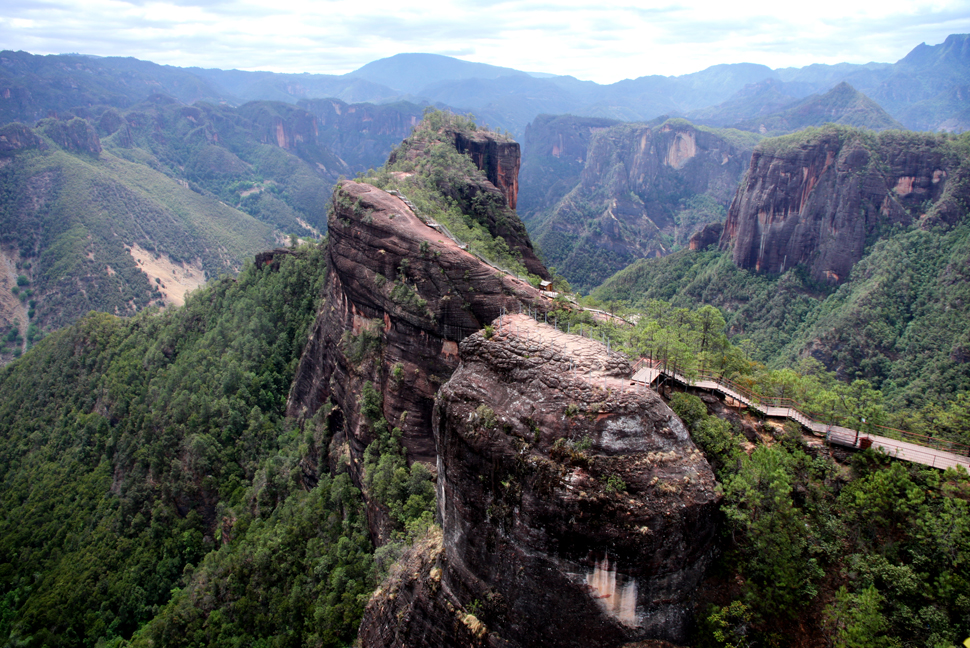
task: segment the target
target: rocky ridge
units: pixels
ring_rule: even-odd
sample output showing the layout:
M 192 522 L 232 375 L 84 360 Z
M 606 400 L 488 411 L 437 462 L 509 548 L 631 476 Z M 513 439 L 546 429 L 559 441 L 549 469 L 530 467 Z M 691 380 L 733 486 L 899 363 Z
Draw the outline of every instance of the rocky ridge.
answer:
M 701 129 L 683 120 L 673 119 L 647 124 L 617 124 L 604 129 L 590 125 L 580 131 L 590 134 L 586 151 L 576 152 L 580 138 L 563 139 L 562 149 L 555 133 L 569 130 L 562 119 L 552 128 L 537 130 L 532 137 L 553 136 L 553 143 L 532 140 L 533 149 L 546 153 L 546 160 L 529 161 L 530 165 L 571 168 L 577 166 L 573 159 L 583 159 L 582 170 L 575 184 L 561 197 L 548 193 L 542 198 L 530 180 L 529 226 L 546 259 L 576 287 L 589 289 L 638 259 L 667 255 L 675 245 L 686 246 L 690 236 L 707 223 L 721 221 L 748 163 L 756 136 Z M 555 162 L 549 158 L 563 149 L 568 160 Z M 537 203 L 548 198 L 556 198 L 554 205 Z
M 438 450 L 438 503 L 442 534 L 430 537 L 402 562 L 402 568 L 373 596 L 360 629 L 362 646 L 617 646 L 643 639 L 684 640 L 691 596 L 709 561 L 714 536 L 717 496 L 712 472 L 677 417 L 654 392 L 630 384 L 630 362 L 599 343 L 555 330 L 526 316 L 504 316 L 492 329 L 471 335 L 461 343 L 461 365 L 436 396 L 433 426 Z
M 446 126 L 439 132 L 431 133 L 417 131 L 409 137 L 389 156 L 387 167 L 393 169 L 401 163 L 427 160 L 436 146 L 449 146 L 471 159 L 478 172 L 456 179 L 443 174 L 437 182 L 437 190 L 454 201 L 463 213 L 471 215 L 487 229 L 492 237 L 502 238 L 519 258 L 528 272 L 548 280 L 551 276 L 536 254 L 523 223 L 514 211 L 518 194 L 518 175 L 520 164 L 520 148 L 518 143 L 494 132 Z
M 320 411 L 326 414 L 325 426 L 334 437 L 332 467 L 336 468 L 343 443 L 347 444 L 350 472 L 358 486 L 363 484 L 363 452 L 374 436 L 362 416 L 359 396 L 368 382 L 383 395 L 383 414 L 387 421 L 400 429 L 409 462 L 420 461 L 434 467 L 436 455 L 431 423 L 434 395 L 458 365 L 458 343 L 499 316 L 503 309 L 518 311 L 522 304 L 541 311 L 551 310 L 552 302 L 526 282 L 496 270 L 423 221 L 398 197 L 366 184 L 344 181 L 334 191 L 334 206 L 329 221 L 328 270 L 325 297 L 301 361 L 288 400 L 287 413 L 306 420 Z M 379 542 L 386 536 L 386 520 L 379 509 L 370 503 L 372 536 Z

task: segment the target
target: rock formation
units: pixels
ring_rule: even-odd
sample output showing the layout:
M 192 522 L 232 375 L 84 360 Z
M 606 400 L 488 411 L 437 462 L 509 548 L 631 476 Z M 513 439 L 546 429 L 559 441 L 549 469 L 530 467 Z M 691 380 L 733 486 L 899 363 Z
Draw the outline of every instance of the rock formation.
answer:
M 483 171 L 488 179 L 505 197 L 507 205 L 512 209 L 516 208 L 518 192 L 518 178 L 520 163 L 520 147 L 518 143 L 508 139 L 498 137 L 488 131 L 477 131 L 473 132 L 455 132 L 455 147 L 461 153 L 469 155 L 479 169 Z
M 315 323 L 289 396 L 288 414 L 307 419 L 329 400 L 332 407 L 327 419 L 331 431 L 349 444 L 351 474 L 359 486 L 362 482 L 362 455 L 372 436 L 367 426 L 362 423 L 358 398 L 367 381 L 382 393 L 385 419 L 401 429 L 409 461 L 421 461 L 433 466 L 437 457 L 430 425 L 435 394 L 458 365 L 458 343 L 499 316 L 504 309 L 517 311 L 524 304 L 545 312 L 552 304 L 528 283 L 497 271 L 418 218 L 401 199 L 367 184 L 344 181 L 334 191 L 334 208 L 329 221 L 328 272 L 324 305 Z M 372 529 L 377 540 L 382 538 L 380 514 L 372 510 Z
M 502 238 L 521 259 L 528 272 L 548 280 L 551 276 L 543 263 L 538 259 L 524 225 L 514 210 L 518 194 L 519 144 L 493 132 L 448 129 L 437 135 L 453 145 L 458 152 L 468 156 L 485 177 L 465 177 L 459 182 L 445 180 L 439 183 L 438 190 L 455 201 L 463 213 L 473 215 L 493 236 Z M 416 133 L 407 139 L 389 157 L 387 166 L 392 167 L 399 161 L 423 158 L 436 142 Z
M 568 159 L 553 163 L 547 154 L 558 148 L 533 140 L 532 146 L 547 153 L 545 160 L 530 160 L 529 164 L 546 164 L 552 169 L 575 167 L 573 158 L 585 160 L 577 182 L 561 197 L 547 191 L 546 197 L 559 198 L 554 204 L 536 204 L 544 198 L 536 195 L 535 181 L 530 180 L 528 221 L 548 263 L 556 267 L 575 287 L 591 288 L 638 259 L 665 255 L 671 251 L 671 241 L 685 247 L 691 234 L 707 223 L 721 219 L 749 162 L 751 148 L 709 130 L 700 129 L 683 120 L 673 119 L 644 124 L 621 124 L 598 130 L 591 124 L 587 150 L 581 153 L 573 150 L 581 137 L 562 138 Z M 565 123 L 559 123 L 558 131 L 566 130 Z
M 68 151 L 98 156 L 102 150 L 101 143 L 95 130 L 86 120 L 79 118 L 73 118 L 66 121 L 54 119 L 45 119 L 38 123 L 37 129 L 49 137 L 59 146 Z
M 723 223 L 710 223 L 690 237 L 689 244 L 689 249 L 695 251 L 706 249 L 709 246 L 718 244 L 723 231 Z
M 384 164 L 394 147 L 411 134 L 412 130 L 421 120 L 425 106 L 405 102 L 396 102 L 392 104 L 346 103 L 337 99 L 305 99 L 298 102 L 298 106 L 307 110 L 317 118 L 319 142 L 327 146 L 350 166 L 352 173 L 363 172 L 371 168 L 377 168 Z
M 960 206 L 970 191 L 960 176 L 959 162 L 937 135 L 891 132 L 876 134 L 843 127 L 828 126 L 823 129 L 766 141 L 755 150 L 748 172 L 731 205 L 720 244 L 725 248 L 733 248 L 733 261 L 740 267 L 761 272 L 779 273 L 803 263 L 815 279 L 837 283 L 844 281 L 874 235 L 895 224 L 906 226 L 921 219 L 952 222 L 962 214 Z
M 0 127 L 0 153 L 11 153 L 22 149 L 35 148 L 39 148 L 43 149 L 47 146 L 42 139 L 35 134 L 29 127 L 19 123 L 13 123 Z
M 631 384 L 629 361 L 596 342 L 564 333 L 524 316 L 504 316 L 491 332 L 478 332 L 461 342 L 461 365 L 437 395 L 433 425 L 438 452 L 438 502 L 441 531 L 415 550 L 370 600 L 359 635 L 365 648 L 404 646 L 617 646 L 643 639 L 684 640 L 691 595 L 710 560 L 717 498 L 712 472 L 679 420 L 654 392 Z

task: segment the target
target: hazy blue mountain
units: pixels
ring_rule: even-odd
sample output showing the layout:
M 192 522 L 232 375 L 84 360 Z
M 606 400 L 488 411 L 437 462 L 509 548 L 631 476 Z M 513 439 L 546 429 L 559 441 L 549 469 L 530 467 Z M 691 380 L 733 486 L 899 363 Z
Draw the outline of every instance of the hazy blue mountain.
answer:
M 903 125 L 893 118 L 877 103 L 844 81 L 824 94 L 815 94 L 794 103 L 774 113 L 740 122 L 732 125 L 740 129 L 761 132 L 767 134 L 780 134 L 793 132 L 811 126 L 820 126 L 826 123 L 835 123 L 875 130 L 904 129 Z
M 507 76 L 520 76 L 535 78 L 523 71 L 480 63 L 468 62 L 442 55 L 415 53 L 405 53 L 373 61 L 346 75 L 347 77 L 365 79 L 372 82 L 394 88 L 405 93 L 419 94 L 425 87 L 443 81 L 461 81 L 471 79 L 494 79 Z

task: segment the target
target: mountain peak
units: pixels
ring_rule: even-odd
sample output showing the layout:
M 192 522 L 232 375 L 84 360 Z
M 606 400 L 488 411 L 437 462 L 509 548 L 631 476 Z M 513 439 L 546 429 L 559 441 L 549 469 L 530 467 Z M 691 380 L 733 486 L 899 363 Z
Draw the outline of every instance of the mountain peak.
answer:
M 423 53 L 402 53 L 366 64 L 347 75 L 360 78 L 387 86 L 403 92 L 415 94 L 430 85 L 444 81 L 455 81 L 475 78 L 486 79 L 493 79 L 505 76 L 530 76 L 526 73 L 518 70 L 481 63 L 469 62 L 443 55 Z

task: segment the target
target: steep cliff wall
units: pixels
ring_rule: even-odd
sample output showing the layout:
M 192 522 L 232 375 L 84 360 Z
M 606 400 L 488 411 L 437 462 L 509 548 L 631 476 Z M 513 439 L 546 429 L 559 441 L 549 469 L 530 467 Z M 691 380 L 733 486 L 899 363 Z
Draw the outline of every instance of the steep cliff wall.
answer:
M 526 127 L 523 151 L 523 161 L 520 177 L 520 193 L 517 210 L 529 226 L 533 217 L 554 205 L 578 184 L 585 163 L 590 140 L 593 135 L 619 123 L 615 120 L 564 115 L 539 115 Z
M 298 105 L 310 112 L 317 118 L 319 132 L 318 139 L 348 164 L 353 174 L 382 166 L 395 146 L 408 136 L 416 125 L 421 121 L 425 107 L 407 102 L 379 105 L 363 103 L 351 104 L 333 98 L 304 100 L 299 101 Z
M 522 303 L 546 311 L 552 304 L 528 283 L 498 272 L 419 219 L 401 199 L 367 184 L 344 181 L 334 191 L 334 209 L 329 219 L 328 270 L 325 305 L 315 324 L 289 396 L 288 414 L 307 419 L 329 400 L 328 426 L 338 439 L 349 444 L 351 474 L 359 486 L 363 483 L 362 454 L 374 435 L 361 414 L 360 394 L 368 381 L 383 395 L 383 417 L 400 429 L 409 460 L 435 464 L 436 454 L 430 425 L 434 395 L 458 365 L 458 342 L 498 317 L 503 308 L 517 311 Z M 379 511 L 371 510 L 375 538 L 381 540 L 384 526 Z
M 484 172 L 487 178 L 505 197 L 507 205 L 512 209 L 516 208 L 518 192 L 518 178 L 520 163 L 520 147 L 518 143 L 504 138 L 500 139 L 495 134 L 482 131 L 455 133 L 455 147 L 461 153 L 469 155 L 478 168 Z
M 965 210 L 965 201 L 970 191 L 958 170 L 959 158 L 943 136 L 897 132 L 875 133 L 842 127 L 830 126 L 764 142 L 754 152 L 750 167 L 731 205 L 720 245 L 731 248 L 737 266 L 761 272 L 779 273 L 803 263 L 815 279 L 833 282 L 844 281 L 872 238 L 895 224 L 906 226 L 916 222 L 954 222 Z
M 757 136 L 697 128 L 682 119 L 650 124 L 621 124 L 591 133 L 586 151 L 577 155 L 585 162 L 577 183 L 557 203 L 543 207 L 530 204 L 529 226 L 548 263 L 556 268 L 576 287 L 591 288 L 639 258 L 663 256 L 676 247 L 686 246 L 690 236 L 705 224 L 722 220 L 749 160 Z
M 506 316 L 491 336 L 480 331 L 461 343 L 462 364 L 437 396 L 434 421 L 438 458 L 438 504 L 443 536 L 429 539 L 372 598 L 361 627 L 362 646 L 488 645 L 493 646 L 619 646 L 638 639 L 657 638 L 679 641 L 685 639 L 689 600 L 707 565 L 715 528 L 713 518 L 717 501 L 712 472 L 677 417 L 654 392 L 630 385 L 630 364 L 598 343 L 563 333 L 524 316 Z

